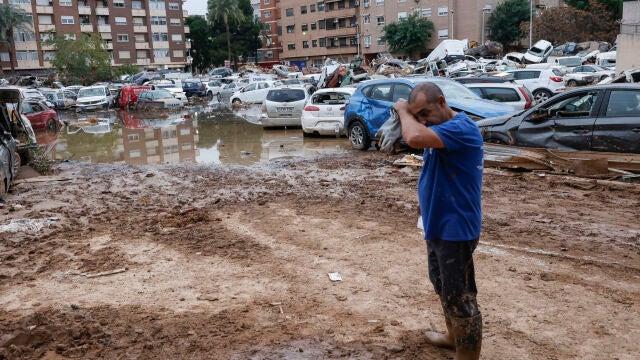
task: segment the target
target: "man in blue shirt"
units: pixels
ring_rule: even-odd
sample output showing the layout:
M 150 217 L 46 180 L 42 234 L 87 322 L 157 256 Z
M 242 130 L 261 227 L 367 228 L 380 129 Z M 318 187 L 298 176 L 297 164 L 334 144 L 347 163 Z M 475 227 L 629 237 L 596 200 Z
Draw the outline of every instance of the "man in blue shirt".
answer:
M 477 126 L 465 113 L 452 110 L 448 105 L 441 90 L 436 84 L 426 82 L 418 84 L 411 93 L 408 101 L 401 99 L 393 105 L 399 116 L 403 137 L 409 146 L 418 149 L 424 149 L 424 163 L 418 184 L 418 195 L 427 246 L 429 276 L 436 292 L 440 297 L 447 327 L 447 333 L 426 332 L 427 340 L 434 345 L 455 348 L 455 360 L 479 359 L 482 336 L 482 320 L 476 299 L 477 293 L 472 255 L 478 243 L 481 229 L 481 197 L 483 162 L 483 139 Z

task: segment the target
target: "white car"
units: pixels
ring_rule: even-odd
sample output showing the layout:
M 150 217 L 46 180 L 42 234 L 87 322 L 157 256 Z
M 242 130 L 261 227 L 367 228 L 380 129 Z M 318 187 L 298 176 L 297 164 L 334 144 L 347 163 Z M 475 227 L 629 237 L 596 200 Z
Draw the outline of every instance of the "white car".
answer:
M 231 94 L 230 101 L 232 103 L 238 103 L 242 102 L 249 103 L 262 103 L 266 98 L 268 91 L 272 88 L 280 86 L 282 84 L 278 81 L 259 81 L 257 82 L 251 83 L 246 86 L 232 95 Z
M 87 87 L 84 87 L 79 90 L 76 105 L 76 109 L 78 112 L 88 110 L 109 109 L 113 103 L 113 96 L 110 91 L 106 86 L 91 86 Z
M 522 60 L 526 63 L 541 63 L 545 61 L 550 54 L 552 52 L 553 48 L 552 44 L 548 41 L 544 40 L 538 40 L 524 55 Z
M 218 97 L 218 95 L 221 91 L 224 85 L 220 80 L 211 80 L 205 82 L 207 96 L 211 101 L 214 97 Z
M 524 85 L 532 94 L 536 103 L 544 101 L 556 94 L 565 90 L 563 74 L 559 69 L 555 68 L 538 69 L 532 68 L 525 68 L 527 69 L 510 70 L 504 73 L 507 76 L 512 76 L 516 83 Z
M 317 90 L 307 102 L 302 112 L 301 121 L 302 129 L 304 135 L 312 134 L 337 136 L 345 133 L 344 126 L 344 112 L 345 106 L 356 89 L 355 87 L 340 87 L 336 88 L 326 88 Z
M 275 127 L 301 127 L 301 115 L 307 101 L 313 92 L 312 86 L 298 85 L 285 86 L 272 88 L 268 90 L 266 97 L 262 105 L 262 114 L 260 118 L 260 122 L 264 128 Z
M 480 82 L 476 83 L 465 83 L 464 85 L 482 98 L 502 103 L 503 104 L 512 106 L 516 110 L 525 110 L 530 108 L 533 104 L 533 96 L 529 90 L 523 85 L 512 82 L 504 82 L 500 83 L 492 82 Z

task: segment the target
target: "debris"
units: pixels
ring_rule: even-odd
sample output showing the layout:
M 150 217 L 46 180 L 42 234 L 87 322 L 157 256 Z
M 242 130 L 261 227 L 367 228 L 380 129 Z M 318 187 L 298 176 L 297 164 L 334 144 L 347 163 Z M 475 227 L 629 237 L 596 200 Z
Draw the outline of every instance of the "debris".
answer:
M 330 280 L 335 282 L 337 281 L 341 281 L 343 280 L 340 274 L 336 272 L 332 272 L 334 273 L 328 273 Z
M 422 167 L 424 162 L 423 161 L 423 157 L 418 155 L 410 154 L 408 154 L 399 159 L 395 160 L 392 165 L 401 166 L 413 166 Z
M 53 181 L 67 181 L 74 180 L 73 178 L 61 176 L 39 176 L 30 178 L 23 179 L 19 179 L 13 182 L 14 186 L 15 185 L 26 183 L 50 182 Z
M 50 218 L 46 219 L 12 219 L 9 224 L 4 225 L 0 225 L 0 233 L 6 232 L 10 232 L 14 233 L 19 232 L 24 232 L 30 234 L 36 234 L 46 226 L 48 226 L 54 222 L 60 220 L 57 218 Z
M 127 271 L 127 268 L 120 268 L 112 270 L 101 272 L 93 274 L 84 274 L 85 277 L 89 278 L 93 278 L 98 277 L 111 275 L 121 273 Z

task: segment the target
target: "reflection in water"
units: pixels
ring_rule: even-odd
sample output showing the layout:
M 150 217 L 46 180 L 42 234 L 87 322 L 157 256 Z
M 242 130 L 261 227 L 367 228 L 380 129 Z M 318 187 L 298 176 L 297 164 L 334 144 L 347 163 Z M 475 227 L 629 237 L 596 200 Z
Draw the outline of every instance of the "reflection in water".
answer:
M 260 107 L 253 107 L 232 111 L 228 106 L 214 103 L 205 107 L 189 109 L 181 112 L 165 113 L 136 113 L 124 111 L 113 111 L 78 115 L 74 112 L 59 112 L 59 116 L 67 125 L 56 134 L 44 132 L 37 134 L 39 144 L 50 149 L 52 158 L 59 160 L 72 160 L 96 163 L 126 163 L 135 165 L 177 163 L 212 163 L 250 165 L 255 163 L 294 158 L 307 158 L 325 154 L 345 152 L 349 143 L 344 138 L 322 137 L 304 138 L 301 129 L 264 130 L 259 123 Z

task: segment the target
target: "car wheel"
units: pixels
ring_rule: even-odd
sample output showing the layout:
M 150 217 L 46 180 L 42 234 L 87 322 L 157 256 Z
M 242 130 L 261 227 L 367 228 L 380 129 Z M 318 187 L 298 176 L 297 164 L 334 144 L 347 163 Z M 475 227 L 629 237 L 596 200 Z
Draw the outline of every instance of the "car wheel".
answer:
M 567 82 L 567 86 L 574 87 L 578 84 L 577 83 L 575 80 L 570 80 Z
M 219 93 L 216 95 L 217 99 L 217 100 L 219 103 L 222 102 L 222 97 L 220 93 Z
M 367 150 L 371 145 L 371 138 L 369 134 L 368 130 L 361 121 L 354 121 L 349 127 L 349 131 L 348 131 L 350 143 L 353 149 L 360 150 Z
M 240 104 L 241 102 L 242 101 L 238 98 L 234 98 L 236 99 L 233 99 L 232 103 L 235 104 Z
M 541 89 L 533 92 L 534 100 L 537 102 L 535 103 L 540 103 L 547 100 L 548 99 L 552 96 L 552 93 L 547 90 L 543 90 Z
M 214 97 L 214 96 L 212 92 L 208 92 L 207 95 L 207 96 L 210 102 L 211 101 L 212 101 Z

